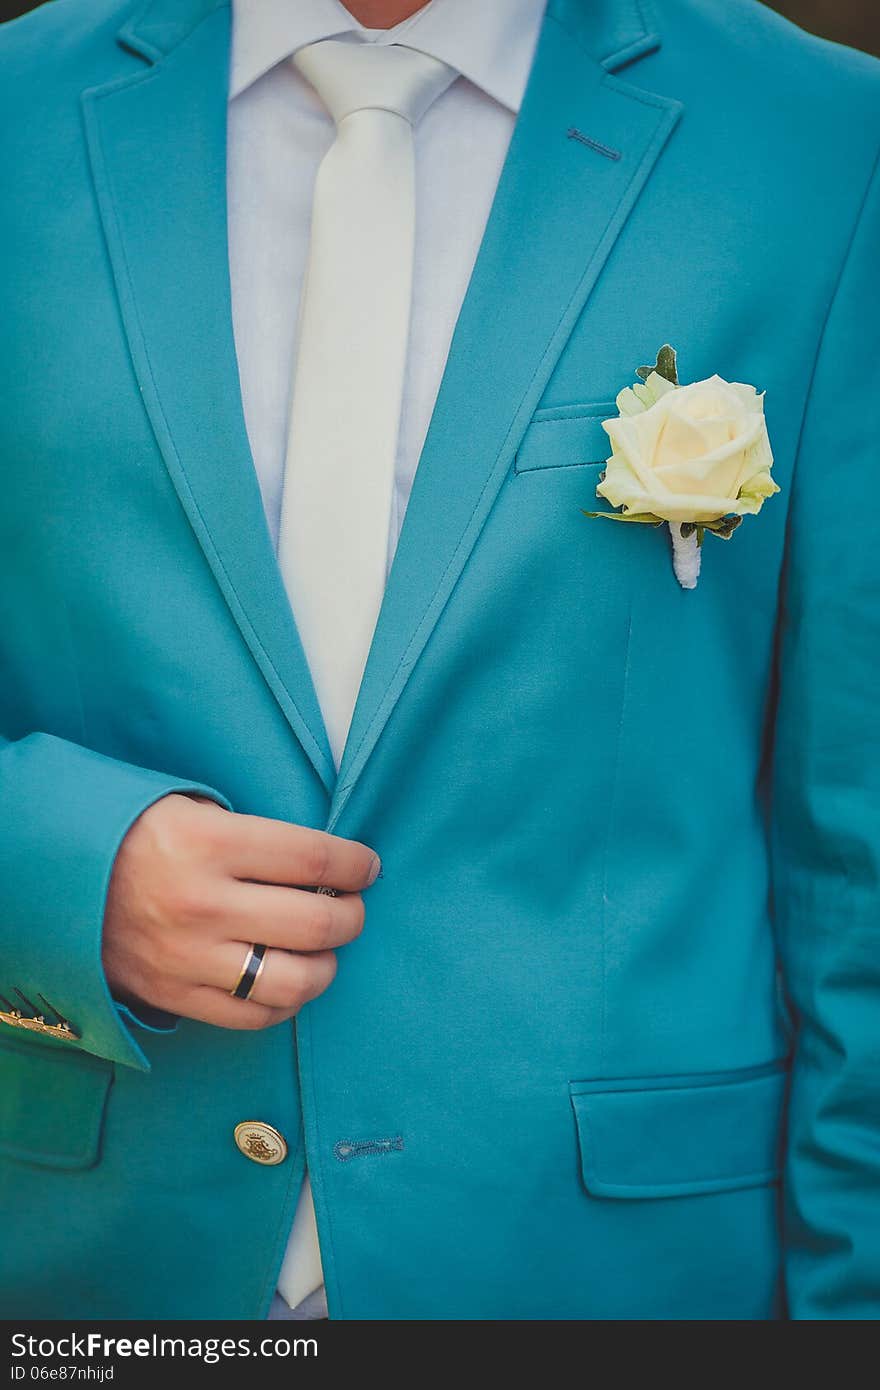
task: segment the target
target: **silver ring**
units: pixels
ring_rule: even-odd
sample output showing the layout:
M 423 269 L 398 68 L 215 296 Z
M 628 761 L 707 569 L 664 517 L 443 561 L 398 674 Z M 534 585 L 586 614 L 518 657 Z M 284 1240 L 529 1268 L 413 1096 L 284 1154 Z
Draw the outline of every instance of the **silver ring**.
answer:
M 318 886 L 315 890 L 316 894 L 337 898 L 340 895 L 338 890 L 332 887 L 326 886 Z

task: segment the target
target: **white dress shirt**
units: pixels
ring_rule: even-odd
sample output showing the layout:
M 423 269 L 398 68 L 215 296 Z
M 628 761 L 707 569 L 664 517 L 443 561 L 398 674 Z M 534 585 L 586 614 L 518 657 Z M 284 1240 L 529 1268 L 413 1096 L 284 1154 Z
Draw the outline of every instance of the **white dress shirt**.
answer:
M 388 557 L 390 567 L 461 304 L 468 284 L 526 84 L 546 0 L 434 0 L 391 30 L 365 30 L 338 0 L 233 0 L 233 32 L 228 117 L 228 231 L 233 320 L 245 419 L 270 532 L 277 547 L 299 300 L 307 256 L 313 184 L 318 165 L 335 138 L 335 127 L 327 111 L 290 60 L 295 50 L 324 38 L 346 36 L 351 42 L 404 43 L 452 66 L 462 75 L 436 100 L 416 128 L 416 231 L 410 335 L 396 462 Z M 320 1290 L 300 1306 L 300 1317 L 320 1316 L 325 1308 Z

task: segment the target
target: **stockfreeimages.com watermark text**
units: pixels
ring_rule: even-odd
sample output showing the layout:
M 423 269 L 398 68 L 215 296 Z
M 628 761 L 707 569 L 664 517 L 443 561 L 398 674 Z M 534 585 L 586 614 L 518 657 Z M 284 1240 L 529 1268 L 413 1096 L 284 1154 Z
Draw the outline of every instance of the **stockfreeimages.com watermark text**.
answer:
M 12 1380 L 43 1379 L 113 1378 L 113 1364 L 107 1366 L 103 1377 L 87 1375 L 88 1371 L 98 1371 L 98 1366 L 78 1363 L 112 1362 L 118 1359 L 139 1359 L 172 1358 L 198 1360 L 210 1365 L 225 1359 L 315 1357 L 319 1354 L 316 1338 L 275 1336 L 262 1338 L 168 1337 L 154 1333 L 140 1337 L 115 1337 L 96 1332 L 64 1334 L 56 1338 L 17 1333 L 11 1334 Z M 47 1365 L 51 1360 L 62 1364 Z

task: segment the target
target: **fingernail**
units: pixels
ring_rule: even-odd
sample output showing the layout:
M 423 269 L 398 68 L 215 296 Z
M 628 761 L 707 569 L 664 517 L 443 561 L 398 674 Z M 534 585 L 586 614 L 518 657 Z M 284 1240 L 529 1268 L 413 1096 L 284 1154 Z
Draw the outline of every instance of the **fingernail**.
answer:
M 381 872 L 381 861 L 378 855 L 374 855 L 374 861 L 370 873 L 367 886 L 371 886 L 379 876 Z

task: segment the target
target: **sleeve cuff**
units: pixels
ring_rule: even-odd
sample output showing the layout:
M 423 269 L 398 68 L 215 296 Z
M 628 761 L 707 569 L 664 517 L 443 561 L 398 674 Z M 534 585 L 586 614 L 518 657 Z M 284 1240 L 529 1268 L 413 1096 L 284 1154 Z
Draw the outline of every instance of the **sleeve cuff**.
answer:
M 119 847 L 132 824 L 153 803 L 171 792 L 207 795 L 228 810 L 234 809 L 221 792 L 207 785 L 124 763 L 50 735 L 33 734 L 0 750 L 0 959 L 4 962 L 0 993 L 7 996 L 16 988 L 32 1000 L 44 995 L 70 1022 L 80 1039 L 73 1046 L 139 1070 L 149 1070 L 149 1061 L 135 1038 L 135 1032 L 167 1032 L 177 1025 L 173 1016 L 145 1007 L 119 1004 L 112 997 L 103 971 L 101 955 L 103 917 L 112 870 Z

